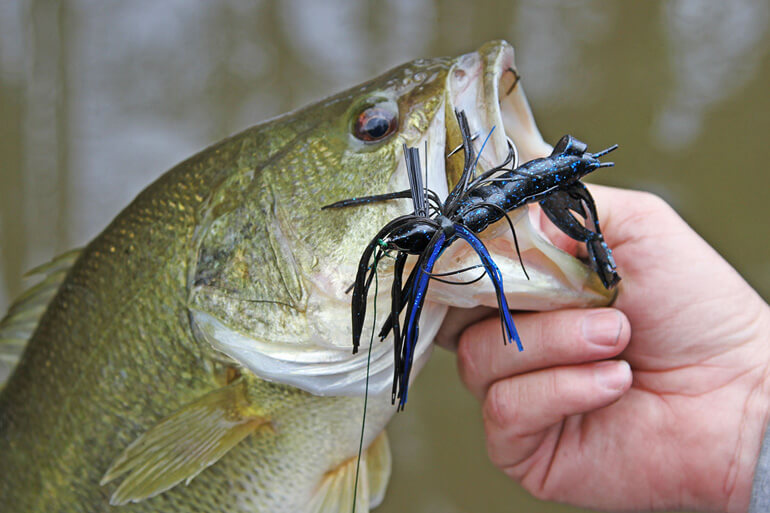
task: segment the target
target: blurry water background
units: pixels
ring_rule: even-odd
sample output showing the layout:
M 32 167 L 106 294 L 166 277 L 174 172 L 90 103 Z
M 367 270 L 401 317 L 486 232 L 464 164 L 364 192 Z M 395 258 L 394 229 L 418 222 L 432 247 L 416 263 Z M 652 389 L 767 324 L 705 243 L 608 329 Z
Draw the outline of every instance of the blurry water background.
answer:
M 618 142 L 622 149 L 612 156 L 618 167 L 598 173 L 595 180 L 606 184 L 650 190 L 664 197 L 766 297 L 770 299 L 770 172 L 766 155 L 770 132 L 770 4 L 765 0 L 638 2 L 528 0 L 474 1 L 403 0 L 386 2 L 292 0 L 272 1 L 135 0 L 130 2 L 3 0 L 0 4 L 0 313 L 24 286 L 23 272 L 69 248 L 83 245 L 97 234 L 139 191 L 174 164 L 227 135 L 361 81 L 412 58 L 465 53 L 496 37 L 513 42 L 523 83 L 542 133 L 549 142 L 569 132 L 599 148 Z M 389 428 L 394 452 L 393 478 L 381 512 L 568 512 L 576 509 L 535 501 L 487 462 L 478 405 L 458 382 L 451 354 L 437 350 L 414 390 L 407 412 L 399 414 Z

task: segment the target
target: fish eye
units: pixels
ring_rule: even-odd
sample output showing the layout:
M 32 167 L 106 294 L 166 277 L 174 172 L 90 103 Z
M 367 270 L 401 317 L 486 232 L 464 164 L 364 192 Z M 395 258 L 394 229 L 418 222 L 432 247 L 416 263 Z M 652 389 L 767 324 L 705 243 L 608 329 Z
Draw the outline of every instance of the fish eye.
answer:
M 367 142 L 374 142 L 379 141 L 389 136 L 396 130 L 398 123 L 398 114 L 394 106 L 388 102 L 385 102 L 374 105 L 368 106 L 361 111 L 356 118 L 352 129 L 353 135 L 358 139 Z

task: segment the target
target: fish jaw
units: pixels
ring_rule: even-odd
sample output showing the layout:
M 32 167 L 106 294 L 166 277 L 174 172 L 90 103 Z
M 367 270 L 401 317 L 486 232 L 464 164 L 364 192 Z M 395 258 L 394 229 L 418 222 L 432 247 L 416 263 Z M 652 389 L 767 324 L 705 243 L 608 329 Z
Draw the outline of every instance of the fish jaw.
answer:
M 447 155 L 462 142 L 453 111 L 462 110 L 466 114 L 471 132 L 480 136 L 473 142 L 477 155 L 488 136 L 479 158 L 479 167 L 484 170 L 499 165 L 508 155 L 508 138 L 516 146 L 520 163 L 549 155 L 552 149 L 542 138 L 536 125 L 515 65 L 513 48 L 506 41 L 494 41 L 484 45 L 476 52 L 459 57 L 449 75 L 445 110 Z M 514 226 L 521 255 L 520 264 L 510 226 L 504 218 L 488 228 L 480 236 L 501 272 L 505 294 L 510 308 L 517 310 L 549 310 L 558 308 L 598 306 L 611 303 L 616 292 L 605 289 L 597 274 L 587 265 L 554 245 L 534 222 L 539 205 L 528 205 L 510 212 L 509 216 Z M 475 279 L 484 269 L 475 269 L 444 278 L 452 284 L 433 281 L 427 300 L 456 307 L 497 306 L 495 290 L 491 280 L 485 279 L 461 286 L 457 284 Z M 476 254 L 467 244 L 455 243 L 443 253 L 434 270 L 436 274 L 474 266 L 480 262 Z M 446 175 L 450 189 L 457 182 L 462 171 L 463 160 L 462 151 L 446 159 Z

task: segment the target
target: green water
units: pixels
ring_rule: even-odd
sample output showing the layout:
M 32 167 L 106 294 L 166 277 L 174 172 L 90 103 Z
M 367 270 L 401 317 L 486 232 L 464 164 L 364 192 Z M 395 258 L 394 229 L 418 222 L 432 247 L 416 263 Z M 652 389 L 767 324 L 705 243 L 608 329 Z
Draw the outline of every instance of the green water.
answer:
M 544 137 L 552 142 L 567 131 L 599 148 L 618 142 L 622 149 L 612 156 L 618 167 L 602 172 L 595 180 L 612 185 L 652 190 L 663 196 L 768 299 L 770 295 L 770 172 L 765 165 L 770 127 L 770 65 L 770 7 L 765 0 L 648 2 L 536 1 L 498 1 L 492 2 L 405 0 L 394 2 L 293 1 L 277 2 L 196 1 L 108 3 L 81 0 L 68 3 L 8 0 L 0 5 L 0 312 L 23 287 L 22 272 L 64 250 L 87 242 L 142 188 L 176 162 L 230 133 L 358 82 L 410 58 L 464 53 L 492 38 L 512 41 L 530 102 Z M 393 479 L 381 512 L 567 512 L 575 509 L 536 501 L 487 463 L 478 405 L 457 381 L 452 355 L 437 350 L 414 389 L 407 412 L 398 415 L 389 429 L 395 457 Z

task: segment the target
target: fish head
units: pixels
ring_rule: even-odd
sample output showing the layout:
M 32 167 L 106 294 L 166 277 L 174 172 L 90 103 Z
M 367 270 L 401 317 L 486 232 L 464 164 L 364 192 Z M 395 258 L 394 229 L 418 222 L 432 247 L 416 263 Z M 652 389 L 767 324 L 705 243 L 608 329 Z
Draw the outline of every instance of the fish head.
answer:
M 289 384 L 319 395 L 359 394 L 366 374 L 359 355 L 353 359 L 351 343 L 350 296 L 347 291 L 355 276 L 361 252 L 382 225 L 406 212 L 407 202 L 380 202 L 348 209 L 322 210 L 323 206 L 339 200 L 409 188 L 402 156 L 404 145 L 426 140 L 430 147 L 444 147 L 443 113 L 447 78 L 453 59 L 438 59 L 412 61 L 365 83 L 304 108 L 260 124 L 202 153 L 200 161 L 213 151 L 232 164 L 208 190 L 198 214 L 188 268 L 188 306 L 193 331 L 197 338 L 264 379 Z M 371 373 L 385 375 L 393 357 L 382 343 L 373 354 Z M 447 307 L 436 304 L 427 313 L 437 328 Z M 441 179 L 430 185 L 447 192 L 442 159 L 434 174 Z M 384 282 L 392 273 L 392 265 L 384 261 L 381 273 Z M 384 285 L 378 298 L 386 298 Z
M 229 153 L 232 165 L 210 189 L 198 215 L 188 270 L 188 306 L 195 335 L 264 379 L 289 384 L 318 395 L 363 395 L 366 385 L 373 395 L 390 388 L 394 363 L 392 341 L 375 342 L 375 331 L 389 313 L 393 259 L 382 258 L 370 295 L 363 346 L 372 350 L 352 354 L 349 288 L 357 272 L 362 251 L 385 223 L 414 209 L 409 199 L 378 201 L 350 207 L 322 210 L 323 206 L 342 200 L 409 189 L 403 145 L 420 148 L 424 186 L 444 200 L 462 172 L 462 155 L 446 156 L 461 142 L 455 111 L 465 111 L 472 131 L 490 135 L 479 162 L 482 169 L 496 166 L 507 156 L 509 138 L 516 146 L 521 162 L 550 154 L 551 147 L 540 136 L 518 79 L 511 46 L 502 41 L 485 44 L 476 52 L 456 58 L 421 59 L 398 67 L 366 83 L 243 132 L 207 151 Z M 511 213 L 529 280 L 523 273 L 505 221 L 492 226 L 481 235 L 502 273 L 506 295 L 512 308 L 537 310 L 608 303 L 612 299 L 590 267 L 552 245 L 530 220 L 527 207 Z M 449 307 L 495 306 L 494 286 L 483 279 L 471 285 L 434 284 L 429 290 L 420 325 L 422 344 L 416 352 L 415 372 L 429 354 L 430 343 Z M 456 242 L 439 260 L 436 273 L 477 264 L 474 251 Z M 466 272 L 447 279 L 464 282 Z

